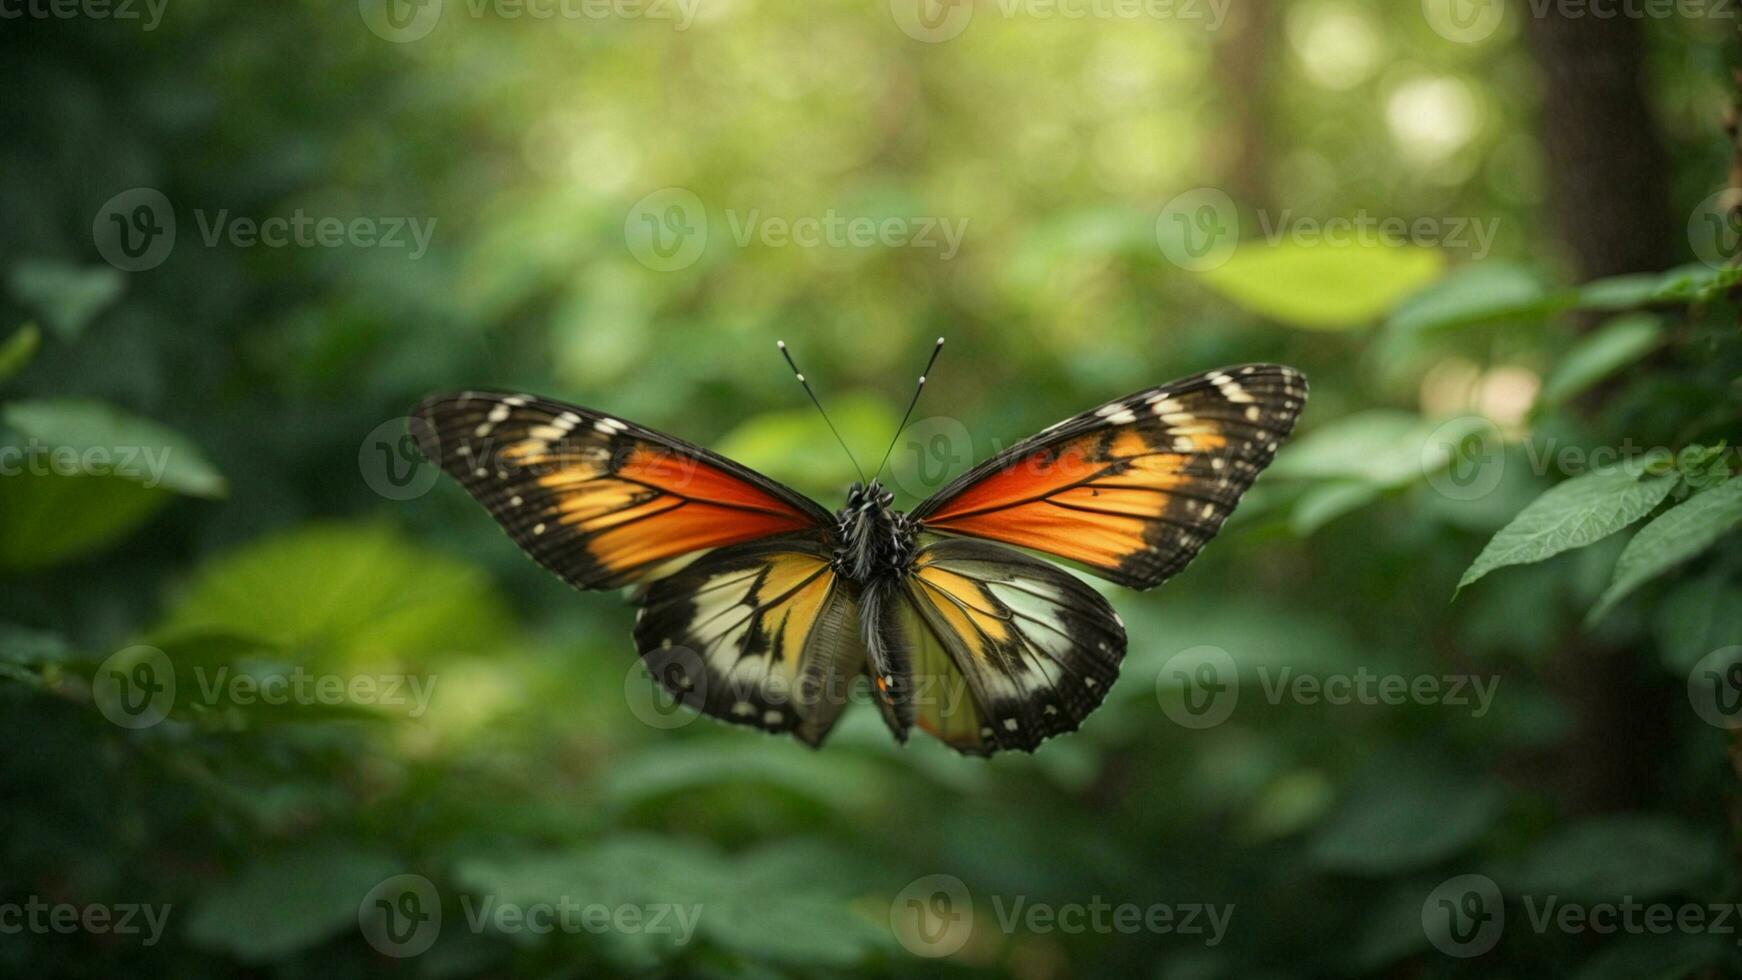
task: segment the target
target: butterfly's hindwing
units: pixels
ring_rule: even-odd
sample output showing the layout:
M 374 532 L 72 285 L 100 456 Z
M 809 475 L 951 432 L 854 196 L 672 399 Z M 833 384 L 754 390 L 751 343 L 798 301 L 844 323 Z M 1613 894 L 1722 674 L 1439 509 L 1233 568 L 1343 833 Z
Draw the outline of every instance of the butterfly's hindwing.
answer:
M 610 588 L 637 582 L 668 563 L 698 551 L 792 532 L 815 531 L 819 539 L 830 515 L 808 499 L 726 459 L 666 435 L 583 408 L 525 395 L 484 392 L 466 392 L 427 399 L 413 412 L 412 427 L 423 453 L 459 481 L 533 558 L 578 588 Z
M 1074 730 L 1101 703 L 1116 676 L 1127 645 L 1122 624 L 1105 599 L 1071 574 L 1009 548 L 986 542 L 944 539 L 922 548 L 899 590 L 884 606 L 872 665 L 897 664 L 908 668 L 900 711 L 885 710 L 886 722 L 905 714 L 918 727 L 965 754 L 984 755 L 1007 748 L 1031 751 L 1050 736 Z
M 1074 561 L 1115 582 L 1139 589 L 1154 587 L 1184 567 L 1216 532 L 1291 430 L 1306 398 L 1305 379 L 1297 370 L 1277 365 L 1246 365 L 1209 372 L 1123 398 L 1064 421 L 976 467 L 919 506 L 912 514 L 928 530 L 1005 542 Z
M 750 543 L 714 550 L 672 574 L 652 581 L 641 595 L 634 640 L 648 668 L 676 699 L 713 717 L 774 732 L 791 732 L 812 746 L 820 743 L 845 707 L 866 661 L 860 638 L 854 585 L 833 570 L 830 552 L 801 538 Z

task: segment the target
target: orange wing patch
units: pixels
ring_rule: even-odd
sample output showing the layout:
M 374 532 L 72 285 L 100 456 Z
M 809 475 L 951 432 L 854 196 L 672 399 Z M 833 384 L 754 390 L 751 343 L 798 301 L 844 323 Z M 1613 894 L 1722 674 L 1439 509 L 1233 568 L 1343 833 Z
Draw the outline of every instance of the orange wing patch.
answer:
M 1080 563 L 1113 581 L 1139 588 L 1152 587 L 1180 569 L 1214 536 L 1245 490 L 1269 462 L 1304 404 L 1305 381 L 1297 371 L 1274 365 L 1249 365 L 1205 374 L 1124 398 L 1067 420 L 969 472 L 912 513 L 929 530 L 1006 542 Z
M 816 543 L 780 539 L 721 548 L 656 581 L 641 596 L 634 639 L 650 672 L 680 701 L 722 720 L 774 732 L 790 732 L 811 745 L 819 745 L 846 706 L 866 656 L 859 635 L 856 589 L 833 571 L 830 550 Z
M 424 454 L 453 475 L 531 556 L 579 588 L 608 588 L 638 582 L 675 560 L 697 552 L 795 532 L 813 532 L 820 538 L 830 516 L 814 503 L 742 467 L 685 443 L 589 410 L 522 395 L 466 393 L 429 399 L 415 411 L 412 424 Z

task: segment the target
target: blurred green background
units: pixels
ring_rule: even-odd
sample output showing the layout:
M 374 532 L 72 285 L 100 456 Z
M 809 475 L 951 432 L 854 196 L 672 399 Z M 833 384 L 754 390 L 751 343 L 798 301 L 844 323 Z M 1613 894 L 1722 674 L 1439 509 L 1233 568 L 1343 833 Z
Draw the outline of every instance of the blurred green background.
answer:
M 0 52 L 0 971 L 17 976 L 948 976 L 1222 978 L 1342 976 L 1742 976 L 1736 922 L 1709 911 L 1738 896 L 1735 706 L 1742 639 L 1741 481 L 1729 483 L 1741 406 L 1731 195 L 1732 16 L 1576 16 L 1582 5 L 1311 0 L 1151 5 L 672 2 L 643 7 L 486 1 L 8 5 Z M 776 357 L 774 339 L 789 341 L 862 460 L 885 446 L 933 336 L 951 340 L 891 464 L 902 507 L 1039 426 L 1136 389 L 1239 360 L 1281 360 L 1308 373 L 1313 394 L 1295 438 L 1200 561 L 1156 593 L 1107 590 L 1132 635 L 1122 679 L 1085 727 L 1028 757 L 964 760 L 924 738 L 898 748 L 868 707 L 852 711 L 822 751 L 699 719 L 657 697 L 630 646 L 631 609 L 612 595 L 577 595 L 538 569 L 403 440 L 406 407 L 436 388 L 498 385 L 594 406 L 715 448 L 838 507 L 852 470 Z M 1541 913 L 1625 902 L 1702 912 L 1701 925 L 1601 929 Z M 479 908 L 557 908 L 567 901 L 620 916 L 608 926 L 536 930 Z M 1411 686 L 1409 697 L 1326 699 L 1367 677 Z M 1063 928 L 1101 905 L 1168 915 Z M 657 909 L 699 909 L 691 933 L 652 928 Z M 1201 908 L 1231 909 L 1224 932 L 1184 925 Z

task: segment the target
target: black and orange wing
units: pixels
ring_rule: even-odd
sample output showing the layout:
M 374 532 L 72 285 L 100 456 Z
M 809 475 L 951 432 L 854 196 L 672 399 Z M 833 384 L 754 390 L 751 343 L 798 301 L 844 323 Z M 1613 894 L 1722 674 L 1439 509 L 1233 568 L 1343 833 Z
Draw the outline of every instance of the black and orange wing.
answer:
M 641 595 L 634 636 L 646 666 L 673 697 L 701 712 L 732 723 L 792 734 L 813 747 L 819 745 L 848 703 L 867 661 L 859 630 L 858 587 L 833 569 L 831 549 L 798 536 L 731 545 L 707 553 L 678 571 L 653 581 Z
M 1106 599 L 1072 575 L 1048 563 L 997 543 L 943 538 L 920 549 L 904 579 L 867 590 L 866 615 L 878 617 L 869 659 L 874 677 L 891 677 L 894 685 L 877 686 L 885 719 L 898 739 L 905 740 L 910 724 L 964 754 L 988 755 L 1001 750 L 1033 751 L 1044 739 L 1075 729 L 1099 706 L 1116 678 L 1127 645 L 1123 626 Z
M 911 514 L 927 531 L 1000 541 L 1072 561 L 1105 578 L 1140 590 L 1154 587 L 1184 567 L 1214 535 L 1292 429 L 1306 399 L 1306 380 L 1298 371 L 1281 365 L 1251 364 L 1207 372 L 1128 396 L 1065 420 L 977 466 L 921 504 Z
M 833 522 L 830 515 L 810 499 L 727 459 L 667 435 L 592 410 L 523 394 L 468 391 L 429 397 L 413 410 L 411 427 L 424 455 L 437 463 L 488 509 L 514 541 L 538 562 L 578 588 L 606 589 L 648 581 L 698 552 L 787 534 L 822 542 Z

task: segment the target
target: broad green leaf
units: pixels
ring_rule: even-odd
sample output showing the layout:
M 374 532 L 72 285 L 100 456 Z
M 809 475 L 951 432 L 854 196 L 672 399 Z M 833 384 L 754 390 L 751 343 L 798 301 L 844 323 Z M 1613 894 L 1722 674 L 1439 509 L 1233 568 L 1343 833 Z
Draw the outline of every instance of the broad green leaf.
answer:
M 61 460 L 70 461 L 80 473 L 118 476 L 149 488 L 159 487 L 182 494 L 210 498 L 222 497 L 227 489 L 224 478 L 186 437 L 153 421 L 135 416 L 103 403 L 89 400 L 58 399 L 13 402 L 0 407 L 0 421 L 23 435 L 40 447 L 45 464 L 64 470 Z
M 1563 901 L 1603 901 L 1629 897 L 1641 901 L 1694 888 L 1710 879 L 1723 865 L 1722 851 L 1712 834 L 1665 816 L 1631 814 L 1590 819 L 1560 831 L 1533 850 L 1509 881 L 1501 882 L 1508 891 L 1560 896 Z
M 92 319 L 115 301 L 123 291 L 125 278 L 119 270 L 106 266 L 80 267 L 53 261 L 34 260 L 18 263 L 11 271 L 8 282 L 12 294 L 22 303 L 38 312 L 43 322 L 68 342 L 78 339 Z
M 1337 518 L 1366 506 L 1379 498 L 1385 488 L 1371 483 L 1334 481 L 1315 486 L 1302 495 L 1291 512 L 1289 520 L 1290 528 L 1296 536 L 1307 537 Z
M 1444 258 L 1435 250 L 1400 244 L 1305 245 L 1289 242 L 1273 245 L 1250 241 L 1243 243 L 1224 264 L 1198 272 L 1199 280 L 1249 311 L 1295 327 L 1318 330 L 1352 330 L 1369 324 L 1405 297 L 1440 276 Z
M 1462 267 L 1411 296 L 1397 307 L 1386 322 L 1389 329 L 1406 332 L 1448 329 L 1512 318 L 1545 318 L 1570 304 L 1570 296 L 1550 292 L 1535 275 L 1522 267 L 1502 262 L 1486 262 Z
M 1657 285 L 1649 298 L 1653 302 L 1671 302 L 1689 304 L 1708 302 L 1719 297 L 1742 281 L 1742 267 L 1714 268 L 1704 263 L 1693 263 L 1670 270 L 1659 277 Z
M 808 404 L 801 407 L 754 416 L 727 433 L 714 448 L 719 453 L 780 481 L 817 493 L 844 492 L 846 485 L 859 478 L 852 462 L 841 449 L 823 418 Z M 864 395 L 853 394 L 830 401 L 830 416 L 860 464 L 869 470 L 892 439 L 894 422 L 883 400 Z
M 1448 465 L 1453 457 L 1450 448 L 1463 433 L 1474 433 L 1486 425 L 1476 416 L 1437 424 L 1412 413 L 1383 409 L 1355 413 L 1317 428 L 1284 447 L 1270 470 L 1277 477 L 1363 482 L 1386 488 L 1410 484 Z
M 680 935 L 676 911 L 680 908 L 702 937 L 715 944 L 756 957 L 793 962 L 849 966 L 860 961 L 870 950 L 887 944 L 886 932 L 851 911 L 848 885 L 838 874 L 850 858 L 831 849 L 798 844 L 799 854 L 782 854 L 782 848 L 760 849 L 732 859 L 696 843 L 636 835 L 613 838 L 587 850 L 462 859 L 455 872 L 459 883 L 474 895 L 473 907 L 486 900 L 521 905 L 568 903 L 648 910 L 663 906 L 674 909 L 662 919 L 662 930 L 587 937 L 603 944 L 630 946 L 658 955 L 675 953 L 687 937 Z
M 1617 318 L 1583 339 L 1563 357 L 1545 382 L 1539 398 L 1540 404 L 1553 407 L 1562 404 L 1637 360 L 1656 347 L 1662 336 L 1660 318 L 1651 315 L 1640 314 Z
M 203 632 L 258 637 L 293 652 L 331 657 L 338 665 L 418 660 L 430 654 L 481 650 L 496 642 L 506 629 L 509 615 L 481 571 L 417 546 L 387 527 L 323 522 L 262 539 L 205 564 L 153 634 Z
M 1394 778 L 1366 786 L 1344 803 L 1312 839 L 1307 852 L 1315 865 L 1329 871 L 1365 875 L 1382 876 L 1415 869 L 1456 854 L 1474 842 L 1500 815 L 1504 797 L 1495 785 L 1467 783 L 1448 774 L 1419 772 L 1399 773 Z
M 234 876 L 204 890 L 188 918 L 184 933 L 191 945 L 228 954 L 246 963 L 263 963 L 303 950 L 347 929 L 356 931 L 359 905 L 374 885 L 404 870 L 389 855 L 353 845 L 314 844 L 266 857 L 250 865 Z
M 66 658 L 69 649 L 64 637 L 56 633 L 0 622 L 0 664 L 34 666 L 61 661 Z
M 1639 475 L 1639 468 L 1630 466 L 1580 475 L 1555 486 L 1527 506 L 1511 523 L 1497 533 L 1459 580 L 1459 591 L 1497 568 L 1540 561 L 1569 550 L 1589 545 L 1622 529 L 1650 513 L 1674 488 L 1680 476 L 1674 473 Z
M 25 323 L 0 345 L 0 382 L 7 380 L 23 369 L 34 356 L 40 346 L 41 332 L 34 323 Z
M 803 798 L 853 813 L 872 807 L 886 787 L 880 769 L 870 760 L 843 756 L 827 760 L 795 744 L 774 746 L 759 740 L 711 739 L 703 740 L 667 740 L 654 744 L 623 765 L 614 766 L 600 783 L 601 803 L 616 807 L 630 807 L 655 798 L 675 798 L 708 787 L 747 784 L 765 788 L 776 787 Z
M 22 570 L 44 568 L 85 556 L 111 545 L 137 529 L 174 498 L 166 490 L 149 488 L 118 476 L 58 475 L 27 472 L 0 477 L 0 570 Z
M 1674 673 L 1685 676 L 1705 656 L 1718 649 L 1742 643 L 1742 585 L 1731 581 L 1721 571 L 1715 570 L 1709 574 L 1677 584 L 1657 606 L 1653 622 L 1655 637 L 1661 662 Z
M 1587 617 L 1587 623 L 1594 623 L 1604 617 L 1619 602 L 1645 583 L 1681 563 L 1699 555 L 1742 522 L 1742 480 L 1733 478 L 1685 501 L 1665 512 L 1643 527 L 1630 541 L 1617 562 L 1611 584 Z

